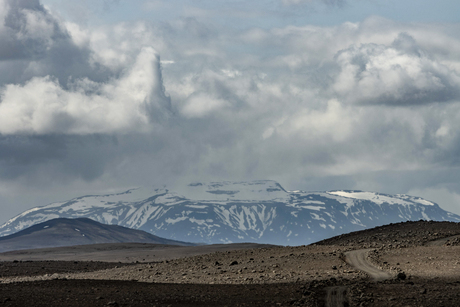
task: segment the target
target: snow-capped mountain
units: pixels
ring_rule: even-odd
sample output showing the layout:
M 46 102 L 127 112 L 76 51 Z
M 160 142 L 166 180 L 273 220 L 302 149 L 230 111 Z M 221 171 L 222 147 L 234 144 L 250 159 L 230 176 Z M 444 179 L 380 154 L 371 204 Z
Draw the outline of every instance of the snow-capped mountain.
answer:
M 273 181 L 255 181 L 251 182 L 235 182 L 193 183 L 173 191 L 166 188 L 145 188 L 133 189 L 118 194 L 85 196 L 66 201 L 31 209 L 13 218 L 0 227 L 0 236 L 11 234 L 41 222 L 60 217 L 69 218 L 86 217 L 105 224 L 114 224 L 146 231 L 158 236 L 179 241 L 212 243 L 253 242 L 286 245 L 302 245 L 340 234 L 386 224 L 409 220 L 432 220 L 460 222 L 460 216 L 445 211 L 436 204 L 420 198 L 406 195 L 389 195 L 371 192 L 353 191 L 310 192 L 296 191 L 287 191 L 279 184 Z

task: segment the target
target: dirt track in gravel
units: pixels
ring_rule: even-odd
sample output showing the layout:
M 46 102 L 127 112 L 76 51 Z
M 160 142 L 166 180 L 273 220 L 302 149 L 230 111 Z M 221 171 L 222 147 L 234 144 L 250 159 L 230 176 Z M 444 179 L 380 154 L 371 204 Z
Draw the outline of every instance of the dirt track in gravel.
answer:
M 356 269 L 364 272 L 368 275 L 375 281 L 386 280 L 392 278 L 392 274 L 386 271 L 379 269 L 368 260 L 368 254 L 373 249 L 363 249 L 357 250 L 349 251 L 345 253 L 346 262 Z
M 456 306 L 460 298 L 460 247 L 455 245 L 455 240 L 446 241 L 440 246 L 426 246 L 430 241 L 460 234 L 460 223 L 409 222 L 385 226 L 362 232 L 349 234 L 310 246 L 249 248 L 237 250 L 215 250 L 207 253 L 174 259 L 141 263 L 133 263 L 134 258 L 121 263 L 41 261 L 22 261 L 0 263 L 0 306 L 23 306 L 32 302 L 46 302 L 46 306 L 215 306 L 219 305 L 238 306 L 328 306 L 328 290 L 346 295 L 342 300 L 352 306 Z M 367 261 L 393 276 L 387 280 L 374 282 L 366 273 L 357 270 L 345 261 L 348 251 L 371 248 Z M 46 274 L 31 274 L 33 267 L 45 268 Z M 404 271 L 404 278 L 395 278 Z
M 363 272 L 369 276 L 373 281 L 380 281 L 387 280 L 392 278 L 392 274 L 379 268 L 374 264 L 370 262 L 370 260 L 368 256 L 369 252 L 374 251 L 373 249 L 361 249 L 357 250 L 353 250 L 345 252 L 344 255 L 345 262 L 347 263 L 356 269 Z M 325 303 L 326 307 L 341 307 L 349 305 L 347 296 L 348 288 L 347 286 L 335 286 L 327 288 L 326 293 L 326 298 Z

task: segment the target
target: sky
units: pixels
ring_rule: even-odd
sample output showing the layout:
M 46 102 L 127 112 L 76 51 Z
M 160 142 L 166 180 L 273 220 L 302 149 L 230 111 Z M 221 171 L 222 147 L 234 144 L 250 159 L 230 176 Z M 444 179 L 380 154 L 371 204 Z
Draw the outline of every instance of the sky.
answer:
M 0 223 L 30 208 L 85 195 L 118 192 L 137 186 L 166 185 L 173 188 L 190 182 L 232 180 L 274 179 L 290 190 L 316 191 L 350 189 L 419 196 L 435 202 L 446 210 L 460 214 L 460 16 L 460 2 L 456 0 L 249 0 L 91 0 L 75 1 L 53 0 L 0 0 Z

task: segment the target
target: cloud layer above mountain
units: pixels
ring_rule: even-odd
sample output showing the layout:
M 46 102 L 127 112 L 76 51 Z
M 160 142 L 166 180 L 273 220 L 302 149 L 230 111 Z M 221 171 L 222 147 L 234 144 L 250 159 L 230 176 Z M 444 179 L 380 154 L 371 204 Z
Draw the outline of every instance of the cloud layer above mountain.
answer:
M 449 200 L 457 199 L 460 194 L 458 175 L 460 147 L 460 24 L 432 24 L 399 22 L 374 16 L 359 22 L 347 22 L 332 26 L 294 25 L 279 27 L 228 27 L 212 23 L 211 19 L 186 16 L 165 22 L 134 21 L 94 25 L 68 20 L 35 0 L 0 0 L 0 163 L 0 200 L 12 207 L 18 202 L 30 205 L 40 204 L 21 194 L 26 186 L 37 202 L 50 200 L 49 194 L 65 197 L 114 188 L 151 184 L 172 184 L 179 181 L 274 179 L 293 189 L 363 189 L 392 193 L 418 192 L 419 196 L 441 194 L 436 191 L 446 191 Z M 282 5 L 295 7 L 311 1 L 279 1 Z M 333 7 L 341 7 L 343 1 L 321 1 Z M 148 1 L 147 6 L 164 6 L 168 3 Z M 107 11 L 116 2 L 104 2 Z

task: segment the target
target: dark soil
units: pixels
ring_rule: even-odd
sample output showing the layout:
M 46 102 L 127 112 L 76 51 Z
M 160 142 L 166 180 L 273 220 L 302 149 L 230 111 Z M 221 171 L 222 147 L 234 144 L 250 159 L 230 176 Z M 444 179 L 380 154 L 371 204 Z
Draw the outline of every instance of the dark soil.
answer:
M 440 278 L 434 279 L 428 279 L 412 278 L 408 280 L 396 281 L 390 281 L 375 283 L 362 282 L 354 285 L 350 288 L 352 300 L 351 306 L 391 306 L 400 307 L 412 306 L 417 307 L 446 306 L 459 306 L 460 294 L 460 281 Z
M 287 284 L 251 285 L 207 285 L 185 284 L 153 284 L 124 281 L 65 280 L 57 280 L 26 283 L 0 284 L 0 306 L 150 306 L 280 306 L 294 306 L 304 305 L 302 286 L 294 283 Z

